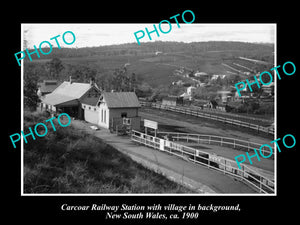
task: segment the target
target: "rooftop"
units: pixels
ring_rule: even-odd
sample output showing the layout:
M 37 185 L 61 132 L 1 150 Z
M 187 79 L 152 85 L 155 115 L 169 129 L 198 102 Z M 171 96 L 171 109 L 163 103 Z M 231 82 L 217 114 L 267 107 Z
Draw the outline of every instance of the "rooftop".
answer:
M 42 93 L 50 93 L 56 89 L 58 87 L 59 83 L 57 80 L 45 80 L 42 82 L 38 83 L 39 89 Z
M 73 82 L 65 81 L 60 85 L 51 93 L 46 95 L 44 99 L 42 101 L 47 104 L 53 105 L 57 105 L 75 100 L 74 103 L 76 103 L 78 99 L 79 99 L 91 88 L 91 84 L 89 83 L 79 83 Z
M 133 92 L 103 92 L 102 95 L 105 100 L 107 104 L 108 108 L 135 108 L 140 107 L 140 105 L 137 97 L 135 93 Z

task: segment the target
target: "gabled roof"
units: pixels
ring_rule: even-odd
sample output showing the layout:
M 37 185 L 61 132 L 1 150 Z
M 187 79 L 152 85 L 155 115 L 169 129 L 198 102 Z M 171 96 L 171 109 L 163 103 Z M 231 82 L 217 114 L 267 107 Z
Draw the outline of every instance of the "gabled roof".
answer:
M 84 95 L 91 87 L 92 86 L 88 83 L 71 83 L 67 81 L 65 81 L 53 91 L 52 94 L 58 94 L 66 96 L 69 96 L 78 99 Z
M 208 102 L 212 102 L 210 103 L 214 106 L 218 106 L 218 104 L 215 100 L 211 100 Z
M 92 86 L 88 83 L 75 83 L 75 82 L 70 84 L 70 82 L 65 81 L 60 85 L 51 93 L 45 96 L 45 97 L 42 101 L 47 104 L 54 105 L 54 106 L 74 100 L 77 100 L 81 98 Z
M 135 93 L 133 92 L 103 92 L 102 95 L 109 109 L 110 108 L 135 108 L 140 107 L 140 105 L 137 97 Z

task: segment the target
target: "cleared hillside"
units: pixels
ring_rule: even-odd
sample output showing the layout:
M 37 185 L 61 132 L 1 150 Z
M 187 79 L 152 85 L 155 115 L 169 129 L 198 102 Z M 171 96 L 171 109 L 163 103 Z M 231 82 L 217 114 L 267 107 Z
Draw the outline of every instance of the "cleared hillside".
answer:
M 226 64 L 243 72 L 256 71 L 263 71 L 272 68 L 274 55 L 274 46 L 272 45 L 238 42 L 201 42 L 193 43 L 171 42 L 163 42 L 158 41 L 145 43 L 140 46 L 134 43 L 99 47 L 74 49 L 70 48 L 66 49 L 54 49 L 51 54 L 43 56 L 39 59 L 36 58 L 32 63 L 25 59 L 26 64 L 33 64 L 38 68 L 41 80 L 46 79 L 53 79 L 47 71 L 46 64 L 53 58 L 57 57 L 61 59 L 64 65 L 64 69 L 56 79 L 65 80 L 71 75 L 80 81 L 86 81 L 88 76 L 93 76 L 99 81 L 105 77 L 112 75 L 115 69 L 126 67 L 128 74 L 135 73 L 139 81 L 142 81 L 154 88 L 158 86 L 167 86 L 180 78 L 174 76 L 174 70 L 178 69 L 182 67 L 190 71 L 199 71 L 211 74 L 222 74 L 229 75 L 236 74 L 237 70 L 233 70 L 223 65 Z M 262 61 L 266 64 L 257 64 L 254 62 L 243 60 L 238 57 L 243 57 Z M 92 73 L 80 71 L 83 66 L 92 70 Z M 158 50 L 162 54 L 156 54 Z

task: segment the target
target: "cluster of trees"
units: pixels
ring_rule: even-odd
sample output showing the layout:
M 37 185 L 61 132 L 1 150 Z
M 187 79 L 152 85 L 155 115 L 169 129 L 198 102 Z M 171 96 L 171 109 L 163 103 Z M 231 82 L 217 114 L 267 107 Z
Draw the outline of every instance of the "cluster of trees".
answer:
M 268 102 L 260 103 L 258 102 L 260 101 L 244 101 L 246 102 L 242 102 L 236 107 L 232 108 L 232 112 L 238 113 L 263 114 L 274 114 L 274 105 L 272 102 L 266 103 Z
M 135 73 L 128 74 L 126 67 L 122 67 L 124 68 L 118 68 L 116 69 L 111 73 L 106 74 L 96 78 L 96 82 L 98 81 L 103 90 L 108 91 L 114 90 L 115 91 L 120 91 L 125 92 L 130 91 L 134 91 L 137 89 L 138 85 L 138 81 L 137 77 Z
M 25 108 L 31 111 L 37 110 L 36 109 L 36 107 L 40 100 L 37 94 L 38 86 L 37 82 L 38 84 L 39 76 L 38 71 L 32 64 L 27 66 L 26 65 L 26 69 L 24 69 L 24 77 L 23 81 L 24 95 L 24 104 Z

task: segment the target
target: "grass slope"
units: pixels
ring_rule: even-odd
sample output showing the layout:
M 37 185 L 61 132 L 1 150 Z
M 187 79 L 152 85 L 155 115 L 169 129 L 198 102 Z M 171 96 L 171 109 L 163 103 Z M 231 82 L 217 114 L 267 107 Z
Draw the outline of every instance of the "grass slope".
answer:
M 51 124 L 49 122 L 48 129 L 48 133 L 43 137 L 34 140 L 30 139 L 24 146 L 24 193 L 182 193 L 193 192 L 169 180 L 163 176 L 145 168 L 139 164 L 135 162 L 112 147 L 100 141 L 99 139 L 76 130 L 71 127 L 61 127 L 55 122 L 56 131 L 53 131 Z M 36 113 L 30 113 L 25 111 L 24 118 L 24 131 L 28 131 L 28 127 L 34 128 L 36 123 L 43 122 L 50 117 L 46 114 Z M 40 135 L 45 132 L 39 130 Z

